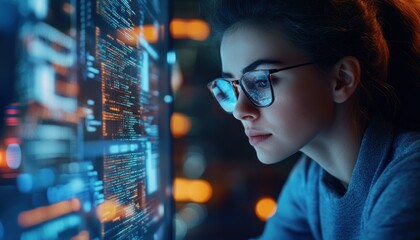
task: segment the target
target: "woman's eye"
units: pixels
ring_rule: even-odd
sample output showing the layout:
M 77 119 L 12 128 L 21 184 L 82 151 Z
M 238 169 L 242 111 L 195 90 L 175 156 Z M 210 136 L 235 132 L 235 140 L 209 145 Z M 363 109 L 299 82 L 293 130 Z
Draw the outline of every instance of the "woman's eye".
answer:
M 269 84 L 267 79 L 257 79 L 255 82 L 255 87 L 258 88 L 265 88 L 269 87 Z

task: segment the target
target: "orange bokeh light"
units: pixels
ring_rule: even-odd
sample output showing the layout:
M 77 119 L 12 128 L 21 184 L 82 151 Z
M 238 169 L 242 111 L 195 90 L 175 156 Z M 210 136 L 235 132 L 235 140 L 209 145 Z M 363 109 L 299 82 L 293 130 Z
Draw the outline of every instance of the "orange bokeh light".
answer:
M 171 80 L 171 86 L 173 91 L 176 92 L 180 89 L 183 83 L 183 78 L 181 70 L 179 65 L 176 61 L 173 65 L 172 69 Z
M 70 15 L 71 14 L 73 14 L 75 9 L 71 4 L 67 3 L 64 3 L 62 7 L 63 11 Z
M 144 39 L 150 43 L 156 43 L 158 41 L 159 37 L 159 29 L 153 25 L 144 25 L 143 28 L 143 35 Z
M 4 156 L 2 155 L 4 155 L 4 151 L 0 150 L 0 167 L 2 167 L 6 166 L 5 160 L 3 163 Z
M 174 197 L 175 201 L 188 201 L 200 203 L 204 203 L 210 200 L 212 196 L 213 192 L 212 187 L 210 183 L 204 180 L 195 180 L 180 178 L 176 178 L 174 182 Z
M 170 31 L 173 38 L 178 39 L 183 39 L 187 38 L 195 40 L 202 41 L 207 39 L 210 33 L 210 28 L 208 23 L 202 20 L 198 19 L 173 19 L 171 22 L 170 27 Z
M 180 138 L 186 135 L 191 129 L 192 124 L 190 119 L 187 115 L 179 113 L 173 113 L 171 117 L 171 123 L 170 123 L 172 134 L 174 138 Z
M 255 207 L 255 212 L 257 216 L 260 220 L 265 221 L 269 218 L 275 213 L 277 206 L 275 200 L 269 197 L 263 197 L 257 201 L 257 203 Z
M 211 186 L 207 181 L 201 180 L 198 180 L 191 182 L 189 188 L 189 193 L 190 199 L 194 202 L 202 203 L 206 202 L 211 198 L 212 194 L 212 190 Z
M 30 210 L 19 213 L 18 219 L 19 225 L 23 227 L 31 227 L 36 225 L 50 220 L 64 215 L 72 212 L 76 212 L 80 210 L 81 206 L 80 200 L 75 198 L 68 200 L 53 204 L 48 206 L 40 207 Z
M 124 29 L 120 29 L 118 32 L 118 39 L 119 39 L 125 43 L 134 46 L 138 44 L 139 39 L 140 35 L 149 43 L 156 43 L 159 39 L 159 28 L 154 25 L 150 24 L 146 24 L 148 25 L 145 25 L 140 28 L 139 26 L 129 29 L 130 28 Z
M 170 32 L 172 37 L 176 39 L 191 39 L 199 41 L 204 41 L 209 37 L 210 33 L 210 28 L 208 23 L 203 20 L 199 19 L 173 19 L 170 24 Z M 152 44 L 158 42 L 160 34 L 164 30 L 163 25 L 158 26 L 151 24 L 146 24 L 141 27 L 138 26 L 133 28 L 123 28 L 118 30 L 117 38 L 123 42 L 130 45 L 134 46 L 138 44 L 140 36 L 146 40 L 147 42 Z

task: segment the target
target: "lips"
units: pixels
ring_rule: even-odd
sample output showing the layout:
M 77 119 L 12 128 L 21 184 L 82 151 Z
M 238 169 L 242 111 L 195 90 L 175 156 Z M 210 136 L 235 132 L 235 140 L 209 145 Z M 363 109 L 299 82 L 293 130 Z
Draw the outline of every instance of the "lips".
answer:
M 249 139 L 249 143 L 254 146 L 266 140 L 272 136 L 272 134 L 267 133 L 254 130 L 246 130 L 245 132 Z

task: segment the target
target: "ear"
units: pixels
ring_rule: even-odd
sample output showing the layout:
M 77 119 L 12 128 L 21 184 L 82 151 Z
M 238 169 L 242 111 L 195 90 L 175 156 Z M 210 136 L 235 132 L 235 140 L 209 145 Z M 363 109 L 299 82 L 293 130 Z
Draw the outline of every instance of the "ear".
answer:
M 332 84 L 333 89 L 333 98 L 336 103 L 342 103 L 346 101 L 353 95 L 360 83 L 360 78 L 361 72 L 360 65 L 358 59 L 352 56 L 345 56 L 335 65 L 334 72 L 334 76 Z

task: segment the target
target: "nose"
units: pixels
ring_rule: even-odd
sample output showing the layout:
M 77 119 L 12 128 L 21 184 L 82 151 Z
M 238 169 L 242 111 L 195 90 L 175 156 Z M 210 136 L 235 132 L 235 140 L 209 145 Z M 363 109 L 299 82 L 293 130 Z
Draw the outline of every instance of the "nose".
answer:
M 259 108 L 255 107 L 244 93 L 240 87 L 238 89 L 238 99 L 233 111 L 233 115 L 236 119 L 241 120 L 255 120 L 258 116 L 259 112 Z

